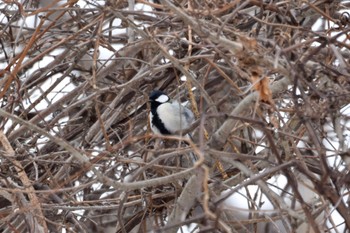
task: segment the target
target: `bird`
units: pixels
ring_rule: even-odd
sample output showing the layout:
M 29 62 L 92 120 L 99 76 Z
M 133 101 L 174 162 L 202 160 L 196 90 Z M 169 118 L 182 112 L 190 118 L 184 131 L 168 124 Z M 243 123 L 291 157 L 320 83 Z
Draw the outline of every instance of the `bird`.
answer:
M 180 103 L 176 101 L 171 100 L 169 96 L 163 92 L 159 90 L 153 90 L 149 96 L 150 108 L 150 112 L 149 117 L 151 128 L 154 133 L 158 135 L 176 135 L 181 134 L 181 131 L 189 128 L 195 119 L 193 112 L 189 109 Z

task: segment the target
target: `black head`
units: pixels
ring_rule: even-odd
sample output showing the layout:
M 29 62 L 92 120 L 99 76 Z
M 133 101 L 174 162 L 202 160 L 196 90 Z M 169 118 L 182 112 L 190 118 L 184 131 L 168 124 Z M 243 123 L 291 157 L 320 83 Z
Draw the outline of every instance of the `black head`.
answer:
M 168 95 L 167 95 L 163 92 L 159 90 L 154 90 L 154 92 L 153 90 L 149 96 L 149 101 L 151 102 L 160 104 L 165 103 L 170 101 L 170 99 Z

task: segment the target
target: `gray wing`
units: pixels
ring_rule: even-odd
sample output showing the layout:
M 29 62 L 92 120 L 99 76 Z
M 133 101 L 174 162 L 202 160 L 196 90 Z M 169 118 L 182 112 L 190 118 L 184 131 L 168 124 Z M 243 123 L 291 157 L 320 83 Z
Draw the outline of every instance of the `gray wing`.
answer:
M 184 107 L 180 110 L 182 110 L 182 112 L 186 119 L 186 123 L 187 121 L 190 126 L 194 121 L 195 119 L 193 112 L 189 109 L 185 107 Z
M 176 104 L 177 107 L 181 109 L 179 111 L 184 118 L 183 120 L 182 118 L 183 124 L 183 128 L 187 128 L 195 121 L 195 117 L 192 111 L 188 108 L 176 102 L 173 104 Z
M 163 106 L 165 107 L 173 108 L 171 110 L 169 109 L 164 109 L 164 112 L 170 112 L 174 115 L 169 115 L 167 119 L 164 119 L 164 121 L 165 125 L 174 131 L 179 131 L 177 130 L 185 129 L 191 126 L 195 119 L 193 112 L 189 109 L 183 106 L 178 102 L 177 101 L 174 101 L 169 105 Z M 164 104 L 159 107 L 164 107 L 162 106 L 166 104 Z

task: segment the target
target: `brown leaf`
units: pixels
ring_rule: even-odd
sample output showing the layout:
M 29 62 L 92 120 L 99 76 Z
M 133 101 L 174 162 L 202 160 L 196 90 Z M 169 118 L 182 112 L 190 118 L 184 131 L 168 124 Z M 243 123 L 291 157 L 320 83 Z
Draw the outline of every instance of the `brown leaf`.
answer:
M 257 74 L 256 76 L 257 73 L 253 72 L 253 74 L 251 77 L 252 83 L 254 84 L 254 88 L 259 94 L 260 99 L 265 102 L 272 104 L 273 104 L 272 93 L 269 86 L 269 78 L 267 77 L 260 78 Z

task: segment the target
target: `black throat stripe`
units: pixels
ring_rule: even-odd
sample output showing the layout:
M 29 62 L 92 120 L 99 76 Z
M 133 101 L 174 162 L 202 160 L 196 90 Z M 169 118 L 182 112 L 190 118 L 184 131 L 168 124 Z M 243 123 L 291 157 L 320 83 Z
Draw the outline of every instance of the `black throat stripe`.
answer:
M 161 134 L 166 135 L 170 135 L 171 133 L 165 128 L 164 124 L 159 117 L 157 111 L 157 107 L 161 104 L 156 102 L 151 102 L 151 111 L 153 115 L 153 117 L 151 121 L 151 124 L 159 130 Z

